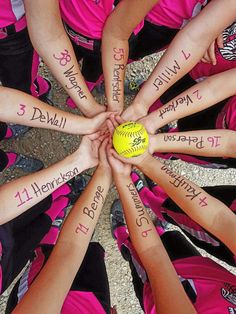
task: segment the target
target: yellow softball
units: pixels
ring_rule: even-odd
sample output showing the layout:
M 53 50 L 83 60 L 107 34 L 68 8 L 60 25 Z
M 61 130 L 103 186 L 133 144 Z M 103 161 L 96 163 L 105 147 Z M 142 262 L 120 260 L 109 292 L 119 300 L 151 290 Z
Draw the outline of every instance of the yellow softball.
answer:
M 113 145 L 118 154 L 124 157 L 129 158 L 138 156 L 144 153 L 148 147 L 149 137 L 148 139 L 148 134 L 144 126 L 141 124 L 134 122 L 127 122 L 118 126 L 115 130 L 113 136 Z

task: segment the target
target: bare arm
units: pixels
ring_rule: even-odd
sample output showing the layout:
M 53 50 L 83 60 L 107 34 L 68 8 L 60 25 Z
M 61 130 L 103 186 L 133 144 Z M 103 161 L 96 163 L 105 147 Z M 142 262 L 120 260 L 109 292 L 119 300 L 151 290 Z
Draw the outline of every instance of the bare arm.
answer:
M 105 79 L 105 87 L 108 104 L 108 110 L 122 112 L 124 100 L 124 81 L 125 69 L 129 53 L 129 49 L 128 40 L 135 27 L 140 23 L 145 16 L 158 1 L 156 0 L 148 0 L 144 1 L 140 0 L 122 0 L 116 7 L 108 18 L 104 27 L 102 41 L 102 54 L 103 68 Z
M 157 65 L 154 71 L 135 98 L 133 103 L 123 114 L 123 118 L 126 120 L 136 120 L 146 115 L 150 106 L 171 86 L 180 78 L 191 70 L 202 57 L 205 51 L 217 36 L 229 25 L 236 19 L 236 2 L 233 0 L 212 0 L 199 14 L 178 33 Z
M 157 233 L 155 228 L 140 199 L 137 191 L 129 176 L 122 175 L 119 173 L 114 173 L 114 179 L 122 203 L 127 224 L 132 243 L 148 275 L 152 289 L 152 293 L 154 298 L 156 313 L 162 314 L 174 312 L 179 314 L 190 313 L 197 313 L 187 296 L 165 249 Z M 175 300 L 174 304 L 168 300 Z
M 16 90 L 4 87 L 0 87 L 0 118 L 3 122 L 20 124 L 33 127 L 50 129 L 72 134 L 90 134 L 96 131 L 105 121 L 108 117 L 110 113 L 102 113 L 93 118 L 88 118 L 84 117 L 60 110 L 24 93 Z M 5 109 L 9 103 L 8 110 Z
M 139 120 L 147 129 L 150 133 L 154 134 L 156 130 L 168 123 L 201 111 L 212 106 L 221 101 L 227 98 L 236 94 L 236 88 L 234 83 L 236 78 L 236 69 L 232 69 L 212 76 L 197 84 L 185 91 L 155 111 L 151 113 L 147 116 Z
M 45 198 L 59 187 L 86 169 L 96 166 L 98 161 L 96 155 L 96 151 L 100 142 L 96 139 L 101 135 L 99 133 L 84 137 L 78 150 L 63 160 L 47 168 L 35 173 L 25 176 L 1 186 L 0 189 L 0 200 L 1 204 L 0 215 L 0 224 L 3 224 L 18 216 Z
M 234 213 L 225 205 L 222 202 L 211 196 L 199 187 L 185 178 L 175 173 L 166 166 L 164 165 L 158 160 L 147 154 L 145 158 L 137 165 L 146 175 L 161 186 L 177 205 L 178 204 L 183 211 L 196 222 L 217 237 L 236 255 L 236 219 Z
M 22 300 L 17 306 L 13 313 L 49 313 L 60 313 L 62 305 L 85 255 L 91 238 L 96 225 L 111 182 L 111 174 L 108 168 L 101 164 L 95 172 L 93 177 L 79 199 L 74 206 L 66 220 L 54 249 L 46 264 Z
M 225 157 L 236 158 L 236 131 L 218 129 L 220 130 L 212 130 L 196 131 L 182 132 L 164 133 L 150 136 L 150 153 L 159 152 L 169 152 L 189 154 L 198 156 L 221 157 Z
M 87 87 L 82 75 L 71 44 L 65 31 L 61 20 L 59 8 L 59 0 L 53 0 L 49 1 L 45 0 L 24 0 L 29 34 L 34 47 L 49 67 L 53 74 L 74 101 L 80 110 L 87 116 L 91 117 L 105 110 L 105 108 L 97 104 Z

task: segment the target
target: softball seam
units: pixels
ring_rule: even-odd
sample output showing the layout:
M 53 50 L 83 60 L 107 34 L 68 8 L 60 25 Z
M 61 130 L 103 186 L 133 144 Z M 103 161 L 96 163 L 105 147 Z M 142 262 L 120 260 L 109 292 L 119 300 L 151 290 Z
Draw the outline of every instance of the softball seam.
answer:
M 144 149 L 146 152 L 147 146 L 141 145 L 143 146 L 134 147 L 123 151 L 119 153 L 119 154 L 124 156 L 125 157 L 124 155 L 136 152 L 136 151 Z

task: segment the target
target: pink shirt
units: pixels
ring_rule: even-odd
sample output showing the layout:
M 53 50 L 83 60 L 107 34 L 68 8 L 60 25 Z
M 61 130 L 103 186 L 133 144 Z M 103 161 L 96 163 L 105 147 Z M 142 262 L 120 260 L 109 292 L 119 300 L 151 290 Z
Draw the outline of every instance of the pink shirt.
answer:
M 94 39 L 102 39 L 102 31 L 107 18 L 111 13 L 114 7 L 114 0 L 60 0 L 60 6 L 62 19 L 76 32 L 87 37 Z M 137 34 L 143 26 L 143 20 L 134 30 L 134 34 Z
M 62 308 L 61 311 L 62 314 L 70 314 L 74 313 L 85 314 L 90 314 L 94 313 L 101 314 L 106 314 L 104 309 L 96 297 L 92 292 L 84 291 L 70 291 L 67 295 Z
M 105 22 L 107 18 L 113 10 L 113 6 L 114 0 L 69 0 L 71 1 L 65 0 L 60 0 L 60 6 L 62 18 L 73 30 L 81 34 L 91 38 L 98 39 L 102 38 L 102 30 Z
M 156 25 L 160 25 L 176 29 L 181 29 L 188 21 L 199 13 L 201 9 L 207 2 L 207 0 L 160 0 L 159 4 L 156 4 L 146 17 L 146 20 Z
M 23 0 L 0 0 L 0 28 L 5 27 L 11 24 L 13 24 L 17 21 L 20 20 L 25 13 L 24 7 Z
M 198 256 L 175 261 L 174 266 L 181 280 L 187 280 L 196 294 L 196 301 L 194 305 L 197 313 L 206 314 L 224 314 L 235 313 L 236 307 L 236 276 L 235 276 L 219 265 L 208 258 L 205 258 Z M 146 314 L 156 314 L 151 288 L 149 283 L 146 283 L 144 287 L 144 306 Z

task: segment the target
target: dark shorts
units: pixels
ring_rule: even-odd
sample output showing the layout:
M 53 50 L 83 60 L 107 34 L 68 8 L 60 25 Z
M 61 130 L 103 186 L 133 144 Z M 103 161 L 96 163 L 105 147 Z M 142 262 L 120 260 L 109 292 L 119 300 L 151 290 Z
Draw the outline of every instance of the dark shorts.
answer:
M 178 33 L 179 29 L 173 29 L 163 26 L 161 26 L 155 25 L 145 20 L 144 25 L 144 26 L 138 35 L 137 41 L 135 46 L 135 50 L 131 53 L 131 59 L 136 60 L 137 60 L 151 54 L 162 50 L 166 48 L 171 42 L 177 33 Z
M 162 205 L 163 211 L 162 209 L 162 214 L 165 220 L 175 225 L 179 226 L 186 235 L 196 246 L 205 250 L 210 254 L 227 263 L 230 265 L 235 266 L 235 261 L 234 254 L 221 242 L 213 235 L 207 231 L 205 231 L 211 238 L 219 243 L 218 245 L 214 245 L 210 242 L 198 239 L 197 237 L 192 235 L 191 233 L 186 231 L 181 222 L 180 226 L 176 218 L 177 216 L 182 221 L 186 221 L 185 217 L 187 216 L 178 205 L 173 202 L 170 198 L 167 198 Z M 236 186 L 213 186 L 211 187 L 203 187 L 204 190 L 209 194 L 224 203 L 228 207 L 236 214 L 236 208 L 235 204 L 236 198 Z M 203 231 L 206 229 L 202 228 L 200 229 Z
M 2 248 L 1 265 L 2 278 L 1 293 L 5 291 L 27 263 L 27 261 L 34 257 L 34 250 L 51 227 L 52 221 L 48 215 L 44 214 L 50 207 L 52 203 L 52 197 L 50 195 L 27 211 L 14 219 L 0 226 L 0 240 Z
M 66 31 L 70 39 L 75 52 L 76 57 L 78 61 L 83 60 L 81 72 L 84 77 L 86 81 L 94 83 L 98 81 L 100 77 L 103 73 L 102 65 L 101 52 L 101 40 L 90 38 L 76 32 L 64 23 Z M 129 40 L 129 45 L 130 57 L 132 58 L 138 37 L 132 34 Z
M 194 256 L 200 256 L 199 252 L 192 246 L 180 232 L 176 231 L 169 232 L 165 232 L 161 237 L 162 242 L 172 262 L 173 261 Z M 144 310 L 143 297 L 143 292 L 144 284 L 137 273 L 136 268 L 131 257 L 131 253 L 126 247 L 122 246 L 121 249 L 125 249 L 126 258 L 129 262 L 130 267 L 132 276 L 135 293 L 143 310 Z M 192 298 L 192 290 L 190 285 L 186 282 L 182 282 L 186 292 L 192 300 L 192 302 L 196 300 Z
M 92 292 L 100 303 L 104 309 L 104 311 L 108 314 L 110 313 L 110 296 L 108 279 L 105 266 L 104 257 L 104 250 L 99 243 L 91 242 L 89 246 L 83 261 L 79 270 L 77 273 L 75 278 L 70 289 L 70 292 L 77 291 Z M 18 299 L 18 293 L 20 290 L 20 279 L 14 287 L 12 291 L 8 300 L 6 313 L 11 313 L 17 304 L 19 300 Z M 44 257 L 44 261 L 43 265 L 45 264 L 50 254 L 53 249 L 53 246 L 46 245 L 41 247 L 42 252 Z M 34 278 L 36 277 L 38 273 L 34 273 Z M 37 257 L 35 257 L 35 262 L 37 262 Z

